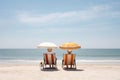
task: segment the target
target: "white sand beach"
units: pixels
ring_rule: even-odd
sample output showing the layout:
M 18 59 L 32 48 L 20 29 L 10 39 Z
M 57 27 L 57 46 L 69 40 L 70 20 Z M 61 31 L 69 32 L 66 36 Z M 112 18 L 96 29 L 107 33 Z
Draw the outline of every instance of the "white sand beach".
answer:
M 59 64 L 57 65 L 58 69 L 54 70 L 55 69 L 48 70 L 50 69 L 42 70 L 39 65 L 33 64 L 34 65 L 30 64 L 0 64 L 0 80 L 120 80 L 120 64 L 81 64 L 77 65 L 77 70 L 66 70 L 62 69 L 61 65 Z

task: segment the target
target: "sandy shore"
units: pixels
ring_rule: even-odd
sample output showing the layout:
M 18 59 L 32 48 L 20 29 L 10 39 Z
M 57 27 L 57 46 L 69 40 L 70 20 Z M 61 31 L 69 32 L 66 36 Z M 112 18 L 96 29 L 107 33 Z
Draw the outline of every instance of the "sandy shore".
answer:
M 50 69 L 42 70 L 39 65 L 33 64 L 35 65 L 27 64 L 0 64 L 0 80 L 120 80 L 120 64 L 81 64 L 77 65 L 77 70 L 65 70 L 61 68 L 61 65 L 57 65 L 58 69 L 53 70 L 55 69 L 48 70 Z

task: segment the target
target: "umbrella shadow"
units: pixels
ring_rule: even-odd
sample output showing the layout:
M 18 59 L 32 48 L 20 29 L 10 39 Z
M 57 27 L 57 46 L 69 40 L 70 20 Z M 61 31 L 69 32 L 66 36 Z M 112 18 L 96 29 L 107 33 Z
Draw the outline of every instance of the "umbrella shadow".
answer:
M 41 71 L 51 71 L 49 72 L 55 71 L 59 71 L 59 69 L 57 68 L 42 68 Z
M 63 68 L 63 70 L 68 71 L 84 71 L 84 69 L 80 69 L 74 68 Z

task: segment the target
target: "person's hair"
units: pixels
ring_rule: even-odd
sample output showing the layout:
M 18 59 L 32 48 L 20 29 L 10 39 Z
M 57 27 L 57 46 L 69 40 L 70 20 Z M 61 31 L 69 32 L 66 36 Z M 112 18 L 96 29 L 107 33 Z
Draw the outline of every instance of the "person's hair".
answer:
M 67 50 L 68 54 L 72 53 L 72 50 Z
M 48 53 L 49 52 L 52 52 L 52 48 L 47 48 Z

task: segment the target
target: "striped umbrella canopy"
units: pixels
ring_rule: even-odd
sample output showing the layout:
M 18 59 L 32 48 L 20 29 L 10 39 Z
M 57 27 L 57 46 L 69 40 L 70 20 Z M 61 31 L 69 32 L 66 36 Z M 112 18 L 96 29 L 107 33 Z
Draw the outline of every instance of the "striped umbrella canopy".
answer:
M 58 47 L 62 49 L 69 50 L 78 49 L 82 47 L 78 44 L 73 42 L 65 42 L 67 43 L 64 43 Z

